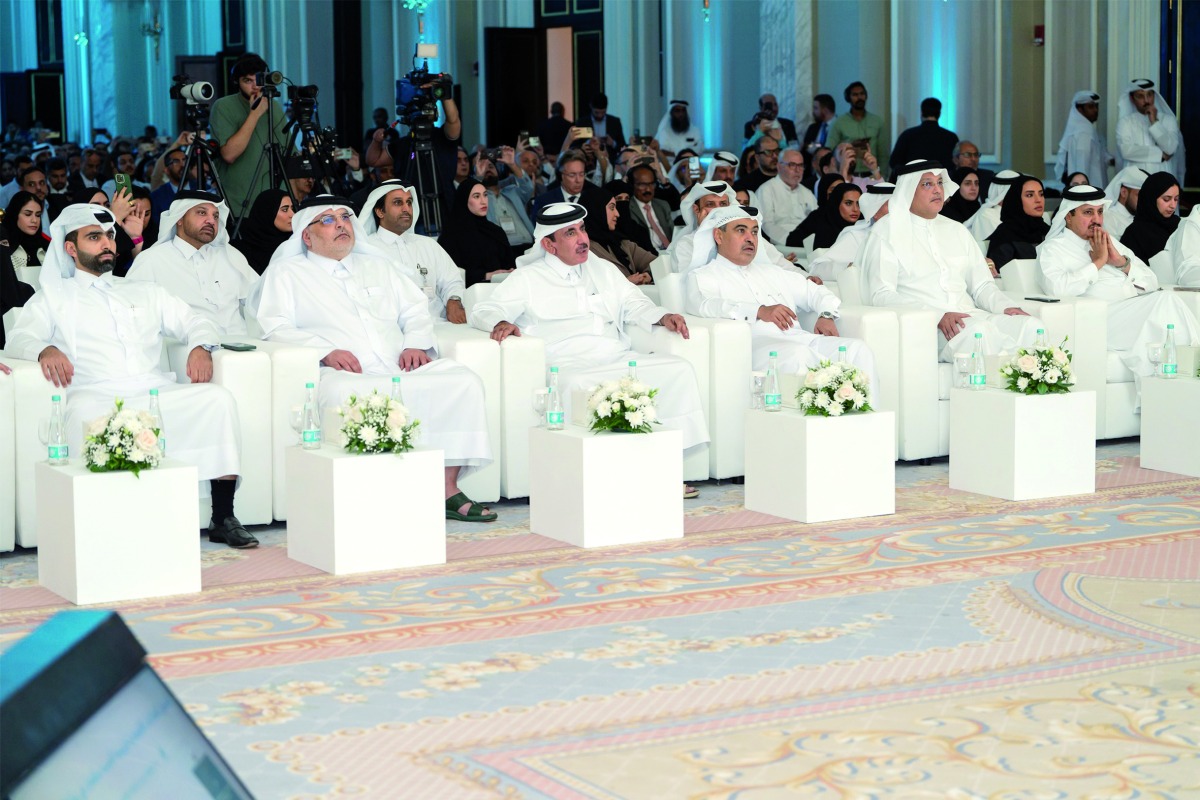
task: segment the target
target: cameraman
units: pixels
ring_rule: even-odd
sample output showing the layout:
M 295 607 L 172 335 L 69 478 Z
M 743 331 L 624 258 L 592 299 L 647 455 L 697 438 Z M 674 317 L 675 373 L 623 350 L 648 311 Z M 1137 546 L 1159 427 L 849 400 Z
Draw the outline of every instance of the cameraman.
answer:
M 433 128 L 430 137 L 437 174 L 437 189 L 441 202 L 443 220 L 449 217 L 455 185 L 454 180 L 457 167 L 459 142 L 462 128 L 461 117 L 456 104 L 448 93 L 438 101 L 441 105 L 442 126 Z M 411 130 L 403 137 L 385 140 L 388 127 L 374 131 L 366 155 L 366 162 L 369 168 L 392 164 L 395 176 L 411 186 L 416 179 L 415 171 L 409 172 L 414 143 L 414 138 Z M 429 90 L 436 84 L 433 80 L 422 85 L 422 89 Z M 432 191 L 432 187 L 419 187 L 426 192 Z
M 267 63 L 257 54 L 247 53 L 238 58 L 231 70 L 231 76 L 238 88 L 238 92 L 218 99 L 211 106 L 210 125 L 213 136 L 219 147 L 220 159 L 214 160 L 229 206 L 237 218 L 244 215 L 255 197 L 264 189 L 280 187 L 271 185 L 270 164 L 264 158 L 257 180 L 251 184 L 265 145 L 271 140 L 266 114 L 269 107 L 273 108 L 274 142 L 286 148 L 287 140 L 284 130 L 288 120 L 281 103 L 277 99 L 262 97 L 262 87 L 257 85 L 255 74 L 268 71 Z M 282 152 L 285 157 L 289 154 L 285 148 Z

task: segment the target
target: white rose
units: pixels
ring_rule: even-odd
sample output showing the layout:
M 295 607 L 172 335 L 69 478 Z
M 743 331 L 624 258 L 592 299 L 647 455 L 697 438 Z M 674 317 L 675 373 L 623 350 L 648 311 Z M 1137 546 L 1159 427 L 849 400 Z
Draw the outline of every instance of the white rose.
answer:
M 1018 368 L 1025 373 L 1031 373 L 1038 368 L 1038 359 L 1032 355 L 1021 355 L 1016 361 Z
M 1054 348 L 1052 352 L 1053 361 L 1060 365 L 1064 365 L 1069 362 L 1066 352 L 1059 348 Z
M 1057 369 L 1052 368 L 1045 373 L 1045 379 L 1047 383 L 1053 384 L 1058 382 L 1061 377 L 1061 372 Z
M 852 384 L 842 384 L 835 392 L 835 398 L 841 401 L 851 400 L 856 393 L 856 391 Z
M 633 428 L 640 427 L 644 421 L 642 412 L 634 410 L 629 412 L 625 415 L 628 422 Z
M 805 375 L 804 384 L 805 387 L 811 389 L 820 388 L 817 382 L 818 380 L 816 371 L 810 371 Z
M 374 428 L 366 427 L 359 432 L 359 437 L 365 445 L 369 447 L 375 445 L 379 439 L 377 431 Z
M 387 423 L 389 428 L 402 428 L 407 422 L 405 411 L 402 407 L 394 407 L 388 412 Z
M 1035 380 L 1039 380 L 1043 378 L 1043 371 L 1039 368 L 1034 368 L 1030 373 L 1030 377 Z
M 1017 382 L 1017 386 L 1020 390 L 1024 390 L 1028 387 L 1030 382 L 1027 377 L 1020 377 Z
M 92 421 L 88 424 L 85 433 L 85 438 L 94 437 L 98 437 L 104 432 L 106 420 L 103 417 Z
M 362 410 L 356 405 L 350 409 L 349 418 L 353 423 L 360 424 L 364 421 L 364 416 Z

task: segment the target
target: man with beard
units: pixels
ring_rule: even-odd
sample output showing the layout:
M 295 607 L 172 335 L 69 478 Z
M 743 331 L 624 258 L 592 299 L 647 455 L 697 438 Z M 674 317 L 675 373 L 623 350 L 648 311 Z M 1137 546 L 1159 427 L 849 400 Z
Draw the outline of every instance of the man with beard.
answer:
M 1119 241 L 1126 228 L 1132 223 L 1140 195 L 1140 190 L 1148 176 L 1147 172 L 1137 166 L 1125 166 L 1104 189 L 1108 202 L 1102 221 L 1105 229 L 1113 238 Z
M 654 138 L 657 140 L 661 154 L 669 159 L 673 159 L 676 154 L 686 148 L 691 149 L 698 153 L 703 152 L 703 144 L 700 129 L 691 122 L 688 102 L 683 100 L 671 100 L 667 114 L 661 120 Z
M 744 126 L 744 140 L 748 140 L 754 135 L 755 131 L 764 127 L 780 127 L 785 143 L 799 143 L 794 121 L 778 116 L 779 111 L 778 102 L 774 94 L 766 93 L 758 99 L 759 111 Z
M 1116 127 L 1117 147 L 1124 165 L 1138 167 L 1150 174 L 1162 170 L 1170 171 L 1183 186 L 1186 163 L 1184 142 L 1175 113 L 1158 94 L 1153 81 L 1146 79 L 1135 79 L 1129 85 L 1125 93 L 1120 99 L 1121 114 Z
M 168 209 L 183 185 L 184 171 L 186 159 L 186 151 L 180 147 L 176 147 L 165 154 L 163 158 L 163 166 L 166 179 L 163 184 L 151 192 L 151 213 L 152 219 L 155 223 L 159 222 L 162 214 Z
M 656 184 L 654 171 L 648 164 L 637 164 L 628 172 L 627 179 L 632 189 L 629 208 L 631 221 L 648 230 L 653 248 L 652 252 L 661 252 L 669 247 L 674 229 L 671 220 L 671 212 L 668 204 L 655 196 Z
M 766 136 L 760 138 L 755 145 L 755 151 L 757 167 L 754 171 L 735 182 L 734 187 L 737 190 L 757 191 L 763 184 L 777 177 L 780 145 L 773 137 Z
M 865 110 L 868 94 L 864 84 L 856 80 L 847 86 L 844 92 L 844 97 L 851 107 L 849 113 L 838 116 L 834 122 L 825 145 L 834 150 L 841 142 L 850 142 L 859 153 L 868 148 L 876 157 L 879 163 L 888 163 L 888 144 L 884 122 L 881 117 Z M 869 169 L 862 158 L 856 158 L 858 175 L 869 175 Z
M 428 299 L 430 314 L 436 319 L 445 319 L 454 324 L 461 324 L 467 321 L 461 297 L 465 290 L 463 277 L 451 257 L 434 238 L 418 235 L 413 228 L 420 214 L 416 188 L 404 185 L 401 180 L 390 180 L 375 188 L 367 198 L 358 219 L 367 235 L 367 241 L 388 258 L 394 267 L 411 280 Z
M 155 245 L 146 249 L 136 258 L 127 275 L 127 280 L 154 282 L 188 304 L 194 312 L 208 318 L 223 335 L 244 335 L 248 332 L 243 309 L 259 278 L 240 251 L 230 246 L 227 225 L 230 210 L 219 196 L 202 191 L 184 190 L 179 193 L 161 219 L 160 238 Z
M 1107 168 L 1112 159 L 1108 152 L 1104 138 L 1095 124 L 1099 116 L 1099 105 L 1100 95 L 1089 90 L 1083 90 L 1075 93 L 1057 154 L 1054 174 L 1065 183 L 1068 175 L 1075 172 L 1083 172 L 1091 185 L 1101 186 L 1107 183 Z
M 41 271 L 40 289 L 27 303 L 7 345 L 8 353 L 39 362 L 46 379 L 65 390 L 68 447 L 81 453 L 84 425 L 112 409 L 113 397 L 124 397 L 127 410 L 147 410 L 150 390 L 157 389 L 164 418 L 169 421 L 170 457 L 197 467 L 198 477 L 211 483 L 213 513 L 208 539 L 240 549 L 259 545 L 234 515 L 234 497 L 240 465 L 237 408 L 233 398 L 225 388 L 209 384 L 213 373 L 212 351 L 220 344 L 216 326 L 161 287 L 141 282 L 113 279 L 111 273 L 115 260 L 115 220 L 109 211 L 100 205 L 76 204 L 67 207 L 52 226 L 52 243 Z M 185 342 L 190 349 L 186 370 L 192 384 L 177 384 L 159 370 L 164 335 Z

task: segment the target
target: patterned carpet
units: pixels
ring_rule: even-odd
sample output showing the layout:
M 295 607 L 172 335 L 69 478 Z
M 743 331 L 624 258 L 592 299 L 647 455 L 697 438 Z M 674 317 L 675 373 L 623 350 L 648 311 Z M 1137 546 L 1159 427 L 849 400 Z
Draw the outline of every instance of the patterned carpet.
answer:
M 204 593 L 121 605 L 122 614 L 152 655 L 152 663 L 259 798 L 362 797 L 401 798 L 1195 798 L 1200 788 L 1200 481 L 1138 468 L 1136 441 L 1100 446 L 1097 494 L 1016 504 L 947 489 L 947 463 L 899 466 L 896 515 L 805 526 L 744 510 L 739 486 L 703 484 L 701 500 L 690 502 L 684 540 L 583 552 L 528 532 L 526 505 L 501 503 L 499 525 L 450 527 L 450 563 L 442 567 L 334 578 L 288 560 L 282 530 L 257 531 L 265 546 L 247 553 L 204 544 Z M 35 556 L 22 552 L 0 559 L 0 647 L 6 647 L 63 606 L 36 584 Z

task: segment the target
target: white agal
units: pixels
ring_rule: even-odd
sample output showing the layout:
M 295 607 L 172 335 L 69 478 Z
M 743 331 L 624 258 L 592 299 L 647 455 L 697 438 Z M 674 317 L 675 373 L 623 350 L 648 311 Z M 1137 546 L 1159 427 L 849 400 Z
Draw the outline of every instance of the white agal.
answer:
M 980 391 L 953 389 L 950 402 L 950 465 L 949 484 L 951 488 L 1010 500 L 1022 500 L 1093 493 L 1095 489 L 1095 392 L 1076 390 L 1066 394 L 1044 395 L 1024 395 L 1006 390 L 990 388 Z
M 807 416 L 795 409 L 786 408 L 779 414 L 756 410 L 746 411 L 745 468 L 745 508 L 807 523 L 890 514 L 895 512 L 895 420 L 893 412 L 872 412 L 836 417 Z
M 594 433 L 572 424 L 559 432 L 536 428 L 530 430 L 530 531 L 584 548 L 681 538 L 683 534 L 683 479 L 682 434 L 679 430 L 663 429 L 648 434 Z
M 359 455 L 327 445 L 316 451 L 291 446 L 286 453 L 288 525 L 288 557 L 335 575 L 416 567 L 446 563 L 444 488 L 444 456 L 442 450 L 418 448 L 403 454 Z
M 1142 383 L 1143 401 L 1141 439 L 1141 466 L 1145 468 L 1200 477 L 1200 404 L 1200 378 L 1180 377 L 1174 380 L 1147 378 Z
M 154 469 L 141 471 L 137 478 L 130 472 L 91 473 L 77 457 L 66 466 L 35 465 L 39 583 L 72 603 L 83 605 L 200 592 L 201 582 L 199 518 L 196 513 L 197 468 L 167 459 Z

